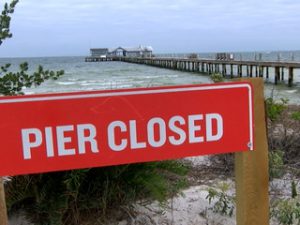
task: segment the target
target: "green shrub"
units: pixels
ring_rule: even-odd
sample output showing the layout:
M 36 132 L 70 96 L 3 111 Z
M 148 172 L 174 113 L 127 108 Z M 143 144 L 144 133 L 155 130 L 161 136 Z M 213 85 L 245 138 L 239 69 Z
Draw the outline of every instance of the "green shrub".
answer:
M 275 178 L 279 178 L 283 176 L 284 172 L 283 167 L 284 167 L 284 163 L 283 159 L 284 155 L 284 152 L 279 150 L 274 150 L 276 151 L 270 151 L 269 154 L 269 176 L 270 180 L 274 179 Z
M 234 207 L 235 204 L 234 197 L 233 197 L 228 194 L 229 186 L 230 188 L 229 184 L 223 182 L 219 185 L 218 189 L 220 190 L 218 190 L 214 188 L 209 188 L 208 190 L 208 194 L 206 197 L 207 200 L 208 198 L 209 204 L 212 204 L 212 202 L 215 198 L 216 200 L 214 204 L 211 209 L 214 211 L 212 212 L 220 213 L 221 215 L 230 216 L 230 218 L 233 214 L 233 213 L 235 206 Z
M 286 109 L 288 101 L 287 99 L 281 99 L 280 102 L 275 102 L 273 98 L 267 98 L 266 101 L 266 109 L 268 117 L 271 121 L 274 121 L 278 119 L 281 114 L 282 116 L 282 112 Z
M 291 116 L 291 118 L 295 120 L 300 121 L 300 112 L 293 112 Z
M 292 192 L 291 196 L 292 198 L 296 198 L 298 196 L 297 189 L 297 185 L 295 181 L 293 180 L 291 184 L 291 194 Z
M 218 73 L 213 73 L 210 77 L 213 82 L 216 83 L 223 82 L 224 80 L 224 76 L 223 78 L 222 74 Z
M 274 217 L 278 220 L 279 224 L 286 225 L 295 225 L 300 224 L 300 204 L 299 199 L 287 199 L 283 200 L 278 200 L 275 205 L 271 214 Z
M 116 209 L 122 205 L 136 200 L 139 198 L 149 198 L 163 201 L 172 194 L 177 192 L 186 185 L 183 175 L 187 173 L 188 169 L 181 163 L 174 161 L 165 161 L 163 162 L 157 162 L 106 167 L 81 170 L 75 170 L 63 172 L 48 173 L 36 175 L 13 177 L 11 182 L 6 183 L 7 206 L 10 213 L 20 208 L 24 210 L 27 216 L 34 224 L 41 225 L 69 224 L 68 225 L 82 224 L 83 215 L 91 215 L 105 218 L 108 214 L 109 209 Z M 170 179 L 176 176 L 176 180 Z
M 300 200 L 298 196 L 297 189 L 297 185 L 294 179 L 291 183 L 291 197 L 286 199 L 280 199 L 276 201 L 275 202 L 271 211 L 271 216 L 277 219 L 279 223 L 279 224 L 286 225 L 300 225 Z

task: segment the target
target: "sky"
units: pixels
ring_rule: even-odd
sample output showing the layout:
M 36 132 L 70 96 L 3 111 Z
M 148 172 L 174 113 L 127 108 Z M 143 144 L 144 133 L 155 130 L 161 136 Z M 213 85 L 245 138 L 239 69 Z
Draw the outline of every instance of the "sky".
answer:
M 156 53 L 220 52 L 290 50 L 300 50 L 300 0 L 294 0 L 39 0 L 20 0 L 12 17 L 11 28 L 14 37 L 5 41 L 0 47 L 0 57 L 29 57 L 52 56 L 84 56 L 89 54 L 89 48 L 109 47 L 152 46 Z M 1 9 L 4 2 L 9 0 L 0 0 Z

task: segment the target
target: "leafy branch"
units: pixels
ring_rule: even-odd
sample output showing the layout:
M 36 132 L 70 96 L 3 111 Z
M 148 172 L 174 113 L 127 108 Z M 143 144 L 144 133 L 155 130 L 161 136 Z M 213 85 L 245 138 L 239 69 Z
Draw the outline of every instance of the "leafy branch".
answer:
M 32 75 L 28 74 L 28 64 L 29 63 L 25 62 L 21 64 L 20 63 L 19 69 L 21 69 L 17 72 L 9 72 L 8 70 L 10 66 L 10 64 L 3 65 L 0 69 L 0 75 L 4 74 L 0 79 L 0 93 L 4 95 L 12 95 L 23 94 L 22 90 L 24 86 L 25 87 L 39 86 L 41 84 L 46 80 L 52 79 L 55 80 L 59 77 L 64 74 L 63 70 L 53 72 L 55 71 L 44 70 L 42 66 L 38 66 L 37 70 Z
M 10 25 L 11 19 L 10 14 L 13 14 L 15 7 L 18 2 L 18 0 L 13 0 L 10 4 L 6 3 L 4 4 L 4 8 L 0 16 L 0 45 L 2 44 L 3 40 L 7 39 L 5 38 L 10 38 L 12 37 L 12 33 L 10 31 Z

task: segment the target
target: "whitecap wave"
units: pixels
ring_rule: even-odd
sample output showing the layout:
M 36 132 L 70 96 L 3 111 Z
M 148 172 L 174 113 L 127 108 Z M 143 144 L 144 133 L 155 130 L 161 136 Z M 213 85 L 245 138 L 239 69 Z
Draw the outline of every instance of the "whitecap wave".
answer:
M 64 81 L 61 81 L 57 82 L 57 84 L 62 85 L 72 85 L 76 84 L 76 82 L 66 81 L 62 82 Z

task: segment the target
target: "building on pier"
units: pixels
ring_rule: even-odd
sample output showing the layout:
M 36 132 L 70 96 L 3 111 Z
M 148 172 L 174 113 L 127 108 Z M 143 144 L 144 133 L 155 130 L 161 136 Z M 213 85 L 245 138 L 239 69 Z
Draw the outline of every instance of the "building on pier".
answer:
M 140 57 L 145 58 L 152 57 L 153 52 L 153 48 L 150 46 L 141 46 L 141 45 L 138 47 L 120 47 L 112 49 L 106 48 L 91 48 L 90 51 L 90 57 L 98 57 L 102 58 L 113 57 L 117 56 L 120 57 Z
M 90 52 L 91 57 L 104 57 L 104 56 L 106 57 L 109 53 L 109 49 L 107 48 L 92 48 L 91 47 Z
M 141 46 L 141 45 L 138 47 L 119 47 L 114 50 L 111 52 L 112 56 L 133 57 L 141 57 L 145 58 L 152 57 L 153 48 L 150 46 Z

